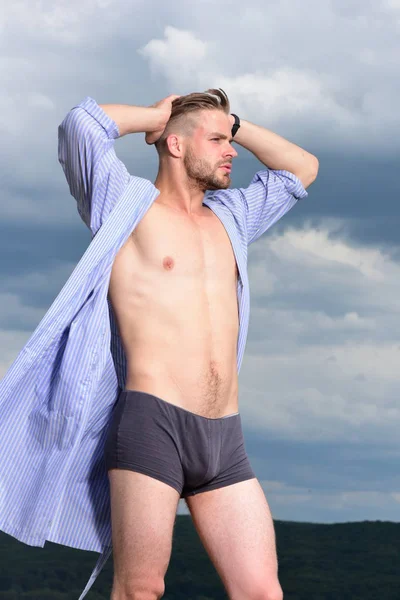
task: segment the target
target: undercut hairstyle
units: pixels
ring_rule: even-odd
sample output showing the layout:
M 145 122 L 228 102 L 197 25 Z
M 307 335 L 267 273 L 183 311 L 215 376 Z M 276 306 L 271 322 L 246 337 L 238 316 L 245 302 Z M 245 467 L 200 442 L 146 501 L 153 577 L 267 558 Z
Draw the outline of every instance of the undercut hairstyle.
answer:
M 197 112 L 205 110 L 222 110 L 226 115 L 230 114 L 230 103 L 227 94 L 220 88 L 218 89 L 209 89 L 202 93 L 196 92 L 181 96 L 173 101 L 171 115 L 163 134 L 155 144 L 158 153 L 161 154 L 165 152 L 166 148 L 166 139 L 172 133 L 176 133 L 187 136 L 191 136 L 198 125 L 198 117 Z

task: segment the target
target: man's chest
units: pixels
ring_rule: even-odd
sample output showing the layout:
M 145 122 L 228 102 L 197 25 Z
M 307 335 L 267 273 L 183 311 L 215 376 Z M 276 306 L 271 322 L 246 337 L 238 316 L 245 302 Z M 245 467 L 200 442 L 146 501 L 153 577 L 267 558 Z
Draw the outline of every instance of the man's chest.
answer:
M 159 204 L 153 204 L 131 234 L 128 241 L 129 246 L 143 266 L 165 274 L 189 277 L 202 276 L 210 280 L 237 280 L 238 273 L 236 261 L 231 241 L 222 221 L 211 210 L 204 206 L 204 214 L 191 218 L 187 215 L 173 211 Z

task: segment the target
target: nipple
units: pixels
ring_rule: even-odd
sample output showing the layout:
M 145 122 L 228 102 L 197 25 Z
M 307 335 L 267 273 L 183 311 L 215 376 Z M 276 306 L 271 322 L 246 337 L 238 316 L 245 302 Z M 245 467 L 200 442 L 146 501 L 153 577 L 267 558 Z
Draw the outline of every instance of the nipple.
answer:
M 172 270 L 174 267 L 174 260 L 170 256 L 166 256 L 163 261 L 163 267 L 167 270 Z

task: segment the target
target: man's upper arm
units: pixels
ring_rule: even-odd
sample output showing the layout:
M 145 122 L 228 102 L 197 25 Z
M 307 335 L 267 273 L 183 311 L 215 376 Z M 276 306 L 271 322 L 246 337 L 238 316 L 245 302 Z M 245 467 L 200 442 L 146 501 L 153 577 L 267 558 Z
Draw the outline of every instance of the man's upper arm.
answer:
M 247 232 L 247 243 L 249 245 L 259 238 L 263 233 L 273 225 L 292 208 L 298 199 L 307 197 L 308 194 L 299 178 L 288 171 L 284 170 L 278 170 L 266 169 L 257 172 L 254 176 L 247 188 L 239 188 L 235 191 L 239 193 L 241 202 L 245 204 L 245 209 Z
M 114 150 L 115 139 L 119 137 L 118 125 L 103 111 L 93 98 L 88 97 L 82 102 L 73 108 L 66 116 L 58 128 L 58 159 L 64 171 L 71 193 L 77 201 L 78 212 L 87 226 L 95 233 L 101 225 L 104 219 L 110 212 L 129 181 L 130 176 L 123 162 L 118 159 Z

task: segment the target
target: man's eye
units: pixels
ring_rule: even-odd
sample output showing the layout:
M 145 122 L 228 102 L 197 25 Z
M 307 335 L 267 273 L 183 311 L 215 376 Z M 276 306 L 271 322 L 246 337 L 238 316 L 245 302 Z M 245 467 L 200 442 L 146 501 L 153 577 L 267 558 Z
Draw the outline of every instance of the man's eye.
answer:
M 219 138 L 212 138 L 212 141 L 216 141 L 214 140 L 218 141 L 221 139 Z

